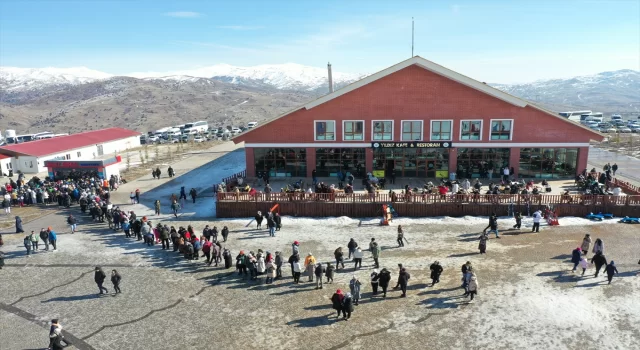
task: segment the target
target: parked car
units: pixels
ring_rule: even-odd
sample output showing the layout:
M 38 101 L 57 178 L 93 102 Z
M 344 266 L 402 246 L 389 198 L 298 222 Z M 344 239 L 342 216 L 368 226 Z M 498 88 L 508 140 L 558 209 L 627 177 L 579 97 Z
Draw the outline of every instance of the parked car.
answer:
M 629 130 L 630 128 L 633 133 L 640 133 L 640 125 L 633 125 L 635 126 L 631 126 L 630 125 Z
M 150 142 L 157 142 L 160 138 L 156 135 L 150 135 L 152 136 L 148 136 L 147 139 Z
M 185 134 L 180 137 L 180 142 L 185 143 L 187 143 L 189 140 L 189 135 Z
M 237 127 L 233 127 L 231 131 L 232 133 L 237 135 L 237 134 L 241 133 L 241 129 L 240 129 Z
M 600 132 L 605 133 L 617 133 L 617 129 L 613 127 L 605 127 L 600 129 Z
M 193 142 L 199 143 L 204 142 L 206 141 L 205 137 L 201 136 L 202 135 L 198 135 L 193 138 Z
M 630 128 L 626 127 L 620 127 L 619 129 L 618 127 L 618 132 L 621 133 L 630 133 L 633 131 Z
M 247 125 L 248 128 L 251 129 L 257 126 L 258 123 L 256 122 L 249 122 Z

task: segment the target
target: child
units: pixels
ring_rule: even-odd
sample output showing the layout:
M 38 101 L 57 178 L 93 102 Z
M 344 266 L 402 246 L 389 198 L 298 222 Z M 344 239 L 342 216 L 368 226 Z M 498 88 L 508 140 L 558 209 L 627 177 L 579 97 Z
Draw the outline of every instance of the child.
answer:
M 522 220 L 522 216 L 521 212 L 517 212 L 515 216 L 516 224 L 512 227 L 515 229 L 519 229 L 521 228 Z
M 588 262 L 586 258 L 586 257 L 583 256 L 580 261 L 579 264 L 583 271 L 582 270 L 582 275 L 583 277 L 588 266 Z
M 130 192 L 130 198 L 131 204 L 136 204 L 135 201 L 136 203 L 135 199 L 135 195 L 134 192 Z

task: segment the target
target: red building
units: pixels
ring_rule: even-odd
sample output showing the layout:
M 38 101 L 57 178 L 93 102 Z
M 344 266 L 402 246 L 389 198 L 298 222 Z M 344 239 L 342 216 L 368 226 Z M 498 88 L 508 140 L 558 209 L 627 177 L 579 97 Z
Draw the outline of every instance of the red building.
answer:
M 286 114 L 270 120 L 233 139 L 236 143 L 245 142 L 247 169 L 247 176 L 253 177 L 267 171 L 271 176 L 309 177 L 315 168 L 318 176 L 335 176 L 340 172 L 351 172 L 358 177 L 369 171 L 383 177 L 393 170 L 397 177 L 443 178 L 454 172 L 458 178 L 474 178 L 499 177 L 504 167 L 513 167 L 516 176 L 527 178 L 571 178 L 586 168 L 590 140 L 603 140 L 602 135 L 521 99 L 416 56 L 308 103 Z

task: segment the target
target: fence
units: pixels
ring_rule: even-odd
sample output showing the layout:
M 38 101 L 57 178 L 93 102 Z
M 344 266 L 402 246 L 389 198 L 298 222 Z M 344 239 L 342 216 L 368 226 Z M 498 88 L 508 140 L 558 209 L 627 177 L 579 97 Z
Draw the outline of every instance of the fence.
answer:
M 228 177 L 223 178 L 222 181 L 223 182 L 226 184 L 232 183 L 233 182 L 238 178 L 246 178 L 246 169 L 244 170 Z
M 265 212 L 275 204 L 279 204 L 280 212 L 284 215 L 315 217 L 335 216 L 370 217 L 381 215 L 381 203 L 391 203 L 398 214 L 403 217 L 487 215 L 495 212 L 500 215 L 506 215 L 511 205 L 513 210 L 529 214 L 548 205 L 554 208 L 560 216 L 584 216 L 591 212 L 605 212 L 620 216 L 640 216 L 640 196 L 555 195 L 431 195 L 415 195 L 406 197 L 401 194 L 392 197 L 384 192 L 373 195 L 357 193 L 353 194 L 261 193 L 253 195 L 246 193 L 217 193 L 216 217 L 253 217 L 258 210 Z
M 640 195 L 640 187 L 634 185 L 628 182 L 614 178 L 613 183 L 618 186 L 626 193 L 637 195 Z

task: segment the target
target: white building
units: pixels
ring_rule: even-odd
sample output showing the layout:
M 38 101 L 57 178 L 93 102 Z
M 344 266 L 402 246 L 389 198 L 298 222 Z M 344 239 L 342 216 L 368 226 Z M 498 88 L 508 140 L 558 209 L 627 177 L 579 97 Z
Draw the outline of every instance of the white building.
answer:
M 0 147 L 0 155 L 11 156 L 11 168 L 15 175 L 18 171 L 28 174 L 34 174 L 48 171 L 44 163 L 48 160 L 91 160 L 106 154 L 113 154 L 140 146 L 140 133 L 135 131 L 121 128 L 110 128 L 86 132 L 65 136 L 28 142 Z M 9 173 L 3 162 L 3 172 Z

